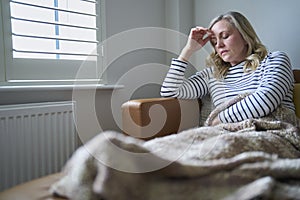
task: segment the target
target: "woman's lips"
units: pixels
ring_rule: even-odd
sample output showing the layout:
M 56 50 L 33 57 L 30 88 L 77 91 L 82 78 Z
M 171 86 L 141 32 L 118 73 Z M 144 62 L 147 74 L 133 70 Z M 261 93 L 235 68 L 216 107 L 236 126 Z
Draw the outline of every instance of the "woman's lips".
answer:
M 224 50 L 220 51 L 221 56 L 229 51 L 227 50 Z

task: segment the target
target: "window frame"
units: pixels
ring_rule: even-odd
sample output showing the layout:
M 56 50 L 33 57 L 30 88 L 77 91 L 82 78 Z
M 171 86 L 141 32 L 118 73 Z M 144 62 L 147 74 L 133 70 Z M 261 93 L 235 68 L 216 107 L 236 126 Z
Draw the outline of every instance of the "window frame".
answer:
M 15 84 L 32 83 L 36 84 L 51 83 L 68 83 L 76 81 L 85 82 L 104 83 L 105 78 L 99 78 L 103 71 L 103 52 L 101 44 L 105 36 L 105 0 L 98 0 L 96 7 L 98 16 L 96 21 L 98 29 L 97 34 L 97 39 L 100 43 L 97 47 L 98 54 L 97 61 L 91 61 L 87 58 L 85 61 L 79 60 L 47 59 L 35 59 L 13 58 L 10 13 L 10 0 L 1 0 L 0 5 L 1 12 L 0 19 L 0 84 Z

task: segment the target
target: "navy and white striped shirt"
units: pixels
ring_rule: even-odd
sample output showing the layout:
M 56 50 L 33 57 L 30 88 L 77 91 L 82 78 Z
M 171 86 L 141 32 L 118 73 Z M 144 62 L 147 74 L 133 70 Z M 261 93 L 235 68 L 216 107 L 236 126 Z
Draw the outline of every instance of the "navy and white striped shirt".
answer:
M 161 96 L 166 97 L 174 97 L 188 99 L 201 98 L 209 93 L 215 107 L 226 101 L 240 94 L 248 93 L 251 94 L 244 99 L 223 111 L 219 115 L 219 119 L 223 122 L 237 122 L 247 119 L 263 117 L 275 110 L 280 105 L 281 105 L 295 111 L 293 100 L 293 95 L 294 79 L 289 58 L 285 53 L 278 51 L 268 54 L 255 71 L 244 72 L 244 62 L 234 66 L 230 67 L 226 76 L 224 79 L 220 80 L 215 79 L 213 75 L 213 67 L 206 68 L 187 79 L 184 78 L 185 71 L 188 64 L 185 62 L 175 59 L 172 60 L 170 69 L 161 87 Z

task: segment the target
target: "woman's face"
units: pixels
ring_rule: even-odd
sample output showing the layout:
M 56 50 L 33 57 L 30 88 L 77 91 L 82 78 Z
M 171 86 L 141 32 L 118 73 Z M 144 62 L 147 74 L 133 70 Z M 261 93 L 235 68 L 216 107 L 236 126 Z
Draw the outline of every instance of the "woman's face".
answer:
M 231 25 L 228 21 L 223 19 L 212 26 L 211 31 L 213 32 L 213 36 L 211 38 L 211 42 L 219 56 L 223 59 L 224 62 L 230 63 L 232 67 L 233 66 L 245 60 L 245 59 L 247 55 L 247 44 L 238 30 L 238 29 Z

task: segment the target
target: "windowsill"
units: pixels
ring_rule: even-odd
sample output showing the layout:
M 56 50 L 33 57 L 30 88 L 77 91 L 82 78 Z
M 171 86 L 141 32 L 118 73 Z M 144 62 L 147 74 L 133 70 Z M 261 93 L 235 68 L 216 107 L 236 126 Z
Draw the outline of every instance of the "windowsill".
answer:
M 73 89 L 80 90 L 111 90 L 124 88 L 124 86 L 122 85 L 118 85 L 98 84 L 48 84 L 34 85 L 36 84 L 28 85 L 17 85 L 11 84 L 9 85 L 0 85 L 0 92 L 11 92 L 20 91 L 49 91 L 68 90 L 75 90 Z

